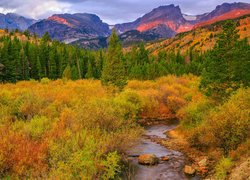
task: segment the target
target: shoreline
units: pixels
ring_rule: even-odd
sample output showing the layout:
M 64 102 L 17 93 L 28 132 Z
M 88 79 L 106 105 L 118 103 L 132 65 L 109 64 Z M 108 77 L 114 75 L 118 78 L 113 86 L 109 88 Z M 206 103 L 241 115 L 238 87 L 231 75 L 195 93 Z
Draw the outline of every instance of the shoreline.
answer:
M 146 127 L 154 125 L 175 125 L 177 126 L 173 129 L 165 132 L 166 138 L 148 137 L 152 141 L 168 149 L 176 151 L 183 153 L 186 158 L 185 162 L 186 164 L 191 166 L 196 170 L 196 174 L 202 178 L 202 179 L 210 177 L 212 177 L 214 173 L 213 172 L 213 168 L 215 163 L 216 162 L 207 156 L 209 155 L 205 153 L 192 147 L 190 147 L 190 145 L 184 137 L 184 133 L 183 135 L 178 128 L 179 120 L 176 118 L 173 118 L 169 119 L 159 119 L 161 120 L 155 119 L 143 119 L 138 122 L 144 127 Z

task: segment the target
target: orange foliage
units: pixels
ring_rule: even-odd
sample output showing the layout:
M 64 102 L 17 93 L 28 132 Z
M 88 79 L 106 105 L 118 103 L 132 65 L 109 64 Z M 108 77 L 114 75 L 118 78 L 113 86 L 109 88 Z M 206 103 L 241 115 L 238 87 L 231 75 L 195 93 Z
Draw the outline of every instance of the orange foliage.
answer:
M 135 118 L 140 104 L 132 98 L 133 94 L 122 95 L 110 93 L 106 88 L 102 86 L 100 81 L 91 80 L 67 81 L 60 80 L 54 81 L 49 80 L 45 82 L 28 81 L 15 84 L 0 84 L 0 178 L 4 178 L 9 177 L 15 179 L 48 179 L 56 177 L 60 179 L 91 179 L 109 174 L 110 178 L 116 173 L 117 168 L 120 158 L 119 153 L 114 157 L 115 152 L 122 152 L 129 146 L 135 142 L 142 132 L 141 128 L 135 124 Z M 108 164 L 113 165 L 108 161 L 112 161 L 114 166 L 104 170 L 99 164 Z M 113 154 L 114 161 L 106 158 L 108 154 Z
M 187 76 L 179 77 L 169 76 L 160 78 L 155 81 L 138 81 L 134 80 L 129 82 L 126 88 L 133 90 L 141 97 L 143 103 L 142 108 L 141 117 L 144 118 L 154 118 L 152 119 L 158 118 L 162 119 L 166 118 L 174 118 L 177 111 L 186 104 L 188 100 L 192 100 L 188 97 L 191 97 L 198 93 L 198 85 L 199 79 L 191 75 Z
M 37 142 L 30 139 L 26 137 L 21 134 L 12 133 L 5 130 L 5 132 L 1 128 L 0 139 L 1 139 L 0 144 L 0 153 L 1 161 L 5 163 L 0 164 L 0 169 L 3 171 L 11 169 L 11 173 L 12 173 L 20 177 L 40 177 L 44 175 L 48 170 L 48 166 L 46 160 L 48 157 L 48 148 L 46 142 Z

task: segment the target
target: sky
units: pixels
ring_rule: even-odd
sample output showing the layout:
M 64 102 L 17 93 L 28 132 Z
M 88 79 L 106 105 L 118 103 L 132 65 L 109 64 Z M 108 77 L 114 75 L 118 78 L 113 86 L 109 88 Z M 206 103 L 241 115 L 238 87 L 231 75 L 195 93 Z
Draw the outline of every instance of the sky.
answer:
M 205 13 L 213 10 L 216 6 L 226 2 L 231 3 L 236 1 L 234 0 L 0 0 L 0 12 L 5 14 L 9 12 L 16 13 L 26 17 L 37 19 L 41 19 L 46 18 L 54 14 L 67 13 L 91 13 L 96 14 L 105 22 L 111 24 L 121 23 L 133 21 L 144 14 L 149 12 L 153 9 L 159 6 L 172 4 L 179 5 L 183 13 L 187 14 L 194 15 Z M 240 0 L 241 2 L 245 2 L 250 3 L 250 0 Z

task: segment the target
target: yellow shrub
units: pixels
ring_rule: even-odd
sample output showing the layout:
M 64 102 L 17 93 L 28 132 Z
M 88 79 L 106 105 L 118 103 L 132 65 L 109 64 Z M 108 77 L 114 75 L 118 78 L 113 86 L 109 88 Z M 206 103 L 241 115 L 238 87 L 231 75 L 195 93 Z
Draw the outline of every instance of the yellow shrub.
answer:
M 204 146 L 205 143 L 209 147 L 220 148 L 224 151 L 224 155 L 228 155 L 230 151 L 237 149 L 239 145 L 245 142 L 250 136 L 250 88 L 246 89 L 239 89 L 237 93 L 230 98 L 226 103 L 220 106 L 212 111 L 207 115 L 203 113 L 197 115 L 196 112 L 192 113 L 192 109 L 186 109 L 186 115 L 183 116 L 189 119 L 184 119 L 183 125 L 187 124 L 187 125 L 198 126 L 192 130 L 192 134 L 190 134 L 190 140 L 195 140 L 195 144 L 198 146 Z M 205 102 L 205 106 L 201 105 L 197 108 L 201 107 L 201 111 L 207 112 L 207 106 Z M 203 121 L 203 123 L 199 125 L 196 124 L 197 121 Z M 202 127 L 206 127 L 200 130 L 198 130 Z M 184 115 L 180 113 L 182 116 Z

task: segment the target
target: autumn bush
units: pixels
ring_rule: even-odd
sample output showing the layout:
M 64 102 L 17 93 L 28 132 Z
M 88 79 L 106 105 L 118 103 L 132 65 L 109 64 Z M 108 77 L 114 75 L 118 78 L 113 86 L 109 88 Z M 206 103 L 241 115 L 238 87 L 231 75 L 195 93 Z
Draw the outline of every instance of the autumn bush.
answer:
M 233 165 L 233 163 L 231 159 L 229 158 L 222 158 L 218 163 L 215 168 L 215 172 L 216 170 L 215 175 L 217 179 L 219 179 L 223 180 L 227 177 L 227 173 L 228 174 L 230 169 Z
M 245 154 L 249 146 L 250 89 L 240 89 L 227 101 L 223 104 L 219 104 L 215 101 L 203 95 L 199 90 L 199 78 L 192 75 L 187 75 L 179 77 L 169 75 L 152 81 L 129 81 L 127 86 L 121 91 L 111 87 L 103 87 L 100 81 L 92 80 L 81 80 L 77 81 L 61 80 L 54 81 L 48 80 L 44 82 L 33 81 L 25 81 L 14 84 L 0 84 L 0 178 L 27 179 L 50 179 L 56 177 L 60 179 L 116 179 L 118 174 L 122 172 L 121 166 L 122 154 L 134 144 L 143 131 L 137 123 L 137 119 L 164 119 L 177 118 L 181 121 L 179 129 L 183 132 L 191 145 L 203 151 L 220 150 L 225 157 L 230 157 L 233 161 L 239 158 L 238 154 Z M 229 163 L 223 160 L 217 166 L 218 176 L 224 176 L 222 169 Z
M 181 126 L 186 129 L 191 129 L 196 127 L 200 125 L 203 121 L 210 111 L 214 106 L 212 102 L 210 100 L 200 93 L 197 93 L 196 95 L 192 97 L 192 101 L 190 101 L 187 105 L 180 109 L 179 110 L 177 114 L 178 117 L 181 121 Z
M 241 144 L 245 143 L 250 136 L 250 94 L 250 88 L 246 89 L 242 88 L 237 91 L 228 101 L 223 104 L 219 106 L 212 105 L 208 99 L 201 98 L 198 102 L 191 102 L 190 104 L 179 111 L 179 116 L 181 120 L 181 125 L 183 130 L 186 130 L 189 141 L 193 146 L 201 148 L 201 147 L 212 148 L 217 149 L 217 148 L 221 149 L 224 155 L 228 156 L 230 152 L 236 150 Z
M 199 92 L 198 90 L 199 78 L 195 76 L 191 75 L 187 75 L 180 77 L 170 75 L 168 76 L 157 79 L 154 81 L 142 81 L 134 80 L 129 82 L 125 90 L 131 90 L 137 93 L 141 100 L 141 118 L 150 118 L 154 119 L 161 118 L 161 119 L 168 118 L 175 118 L 178 111 L 180 109 L 186 105 L 191 101 L 193 96 Z
M 12 178 L 31 179 L 38 178 L 47 179 L 56 177 L 60 179 L 91 179 L 95 178 L 110 179 L 115 178 L 120 171 L 121 154 L 135 142 L 142 132 L 142 129 L 135 123 L 141 107 L 141 100 L 138 94 L 132 91 L 126 91 L 116 94 L 102 86 L 99 81 L 91 80 L 72 81 L 62 80 L 52 81 L 44 78 L 41 82 L 33 81 L 19 82 L 16 84 L 4 84 L 0 85 L 0 178 Z

